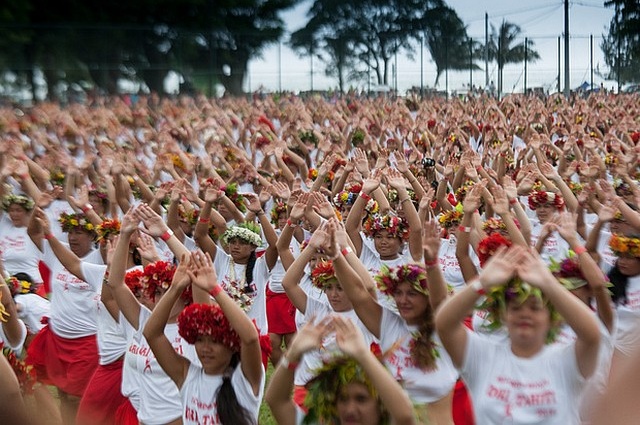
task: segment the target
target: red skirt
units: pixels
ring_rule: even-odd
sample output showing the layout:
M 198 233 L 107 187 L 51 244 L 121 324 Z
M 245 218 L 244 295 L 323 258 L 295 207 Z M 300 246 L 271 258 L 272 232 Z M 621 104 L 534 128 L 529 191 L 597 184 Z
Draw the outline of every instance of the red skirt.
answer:
M 95 335 L 72 339 L 61 338 L 53 333 L 48 324 L 37 334 L 28 348 L 26 363 L 33 365 L 38 377 L 38 381 L 48 385 L 53 385 L 66 393 L 81 398 L 99 362 L 98 349 Z
M 135 409 L 128 398 L 125 398 L 125 402 L 119 406 L 116 412 L 115 425 L 140 425 L 137 417 L 137 413 Z
M 269 333 L 280 335 L 284 335 L 294 333 L 296 332 L 295 317 L 295 308 L 285 293 L 278 293 L 271 291 L 267 285 L 266 292 L 266 309 Z
M 80 403 L 76 419 L 77 425 L 110 425 L 114 424 L 117 410 L 127 399 L 121 393 L 123 357 L 110 364 L 98 366 L 89 383 L 85 391 Z
M 460 378 L 456 383 L 454 390 L 452 409 L 453 419 L 455 425 L 475 425 L 474 413 L 470 396 L 464 383 Z

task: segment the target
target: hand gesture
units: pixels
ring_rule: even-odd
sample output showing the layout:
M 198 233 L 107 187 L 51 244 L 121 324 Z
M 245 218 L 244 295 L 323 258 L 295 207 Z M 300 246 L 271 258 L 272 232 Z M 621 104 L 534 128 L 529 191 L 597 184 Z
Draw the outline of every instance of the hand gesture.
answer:
M 272 193 L 271 191 L 272 196 L 277 197 L 281 199 L 286 202 L 288 201 L 291 196 L 291 191 L 289 187 L 286 183 L 275 181 L 272 186 L 273 190 Z
M 150 263 L 160 260 L 154 241 L 148 234 L 141 233 L 137 240 L 137 249 L 139 253 L 142 258 Z
M 330 235 L 326 231 L 326 223 L 325 223 L 313 233 L 309 241 L 308 247 L 309 246 L 317 250 L 322 249 L 329 244 L 330 239 Z
M 337 315 L 333 317 L 333 326 L 336 332 L 336 342 L 341 350 L 346 354 L 357 359 L 369 352 L 369 347 L 367 347 L 366 343 L 361 331 L 359 329 L 349 318 Z
M 369 176 L 369 165 L 367 157 L 365 152 L 360 148 L 356 148 L 354 151 L 354 158 L 356 170 L 365 178 Z
M 576 233 L 577 221 L 577 214 L 573 213 L 565 212 L 558 215 L 557 220 L 557 224 L 556 228 L 561 237 L 566 241 L 570 243 L 576 239 L 577 231 Z
M 191 265 L 189 257 L 187 253 L 183 254 L 177 267 L 174 274 L 171 286 L 179 289 L 183 289 L 187 287 L 191 282 L 191 277 L 189 273 Z
M 191 253 L 189 267 L 189 271 L 188 271 L 192 284 L 205 291 L 208 293 L 212 291 L 218 284 L 217 275 L 213 266 L 213 261 L 208 253 L 204 253 L 200 250 Z
M 387 183 L 393 188 L 399 191 L 404 189 L 406 190 L 405 180 L 403 176 L 399 172 L 392 169 L 388 169 L 387 176 Z
M 301 221 L 304 216 L 307 205 L 307 201 L 309 197 L 307 193 L 303 193 L 298 199 L 296 203 L 293 206 L 290 212 L 289 216 L 292 221 Z
M 482 270 L 479 276 L 480 281 L 483 287 L 487 289 L 494 287 L 503 285 L 509 281 L 515 274 L 517 265 L 523 256 L 526 249 L 519 246 L 513 246 L 508 249 L 505 247 L 500 247 L 489 260 L 485 267 Z
M 508 176 L 504 176 L 502 180 L 502 186 L 507 196 L 509 201 L 513 200 L 518 198 L 516 185 L 515 184 L 514 180 Z
M 135 208 L 131 207 L 125 214 L 122 219 L 120 233 L 122 234 L 126 234 L 130 235 L 136 231 L 138 227 L 140 220 L 135 213 Z
M 313 192 L 309 194 L 314 199 L 314 205 L 313 207 L 314 211 L 324 218 L 329 219 L 335 216 L 335 212 L 331 204 L 326 197 L 318 192 Z
M 257 215 L 262 209 L 262 207 L 259 198 L 256 194 L 252 193 L 244 193 L 243 196 L 247 202 L 245 202 L 247 209 Z
M 464 214 L 472 214 L 480 207 L 481 203 L 481 195 L 484 189 L 484 184 L 474 184 L 466 195 L 463 202 L 463 210 Z
M 378 188 L 380 184 L 380 179 L 375 177 L 371 177 L 373 178 L 368 178 L 363 182 L 362 189 L 365 193 L 370 194 Z
M 319 349 L 322 345 L 323 340 L 333 329 L 331 317 L 326 317 L 315 325 L 313 319 L 310 320 L 297 332 L 295 337 L 291 343 L 287 356 L 291 356 L 296 360 L 300 358 L 304 353 L 315 349 Z
M 616 211 L 617 210 L 612 207 L 611 203 L 607 203 L 603 204 L 598 212 L 598 219 L 602 222 L 611 222 L 615 217 Z
M 140 204 L 135 210 L 135 216 L 141 221 L 142 221 L 146 229 L 140 229 L 145 233 L 149 234 L 151 236 L 155 237 L 159 237 L 165 233 L 168 229 L 166 224 L 161 217 L 146 204 Z
M 544 291 L 544 288 L 550 285 L 556 285 L 558 284 L 555 278 L 551 273 L 546 265 L 537 252 L 532 249 L 528 249 L 518 246 L 517 248 L 522 250 L 522 254 L 514 264 L 517 269 L 517 275 L 524 281 Z
M 216 187 L 211 187 L 206 190 L 205 195 L 205 202 L 213 204 L 217 202 L 223 195 L 224 197 L 224 193 L 223 191 Z
M 431 262 L 438 259 L 439 255 L 440 243 L 440 229 L 438 223 L 434 220 L 430 220 L 424 224 L 423 230 L 422 245 L 424 254 L 424 258 L 426 262 Z
M 505 191 L 501 187 L 496 185 L 492 190 L 493 194 L 493 202 L 492 204 L 494 212 L 499 215 L 502 216 L 509 212 L 509 201 Z
M 396 152 L 396 168 L 400 173 L 404 175 L 405 174 L 409 171 L 408 164 L 406 160 L 402 154 L 398 152 Z
M 38 224 L 42 230 L 43 234 L 47 235 L 51 234 L 50 222 L 46 214 L 40 207 L 36 207 L 33 212 L 34 215 Z

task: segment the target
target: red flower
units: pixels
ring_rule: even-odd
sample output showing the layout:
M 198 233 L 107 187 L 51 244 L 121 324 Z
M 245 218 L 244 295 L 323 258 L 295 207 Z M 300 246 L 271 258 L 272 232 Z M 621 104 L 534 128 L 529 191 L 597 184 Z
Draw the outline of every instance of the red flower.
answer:
M 507 239 L 499 233 L 494 233 L 489 236 L 485 237 L 478 245 L 478 256 L 480 264 L 483 268 L 487 260 L 493 256 L 500 246 L 505 246 L 510 247 L 513 243 Z

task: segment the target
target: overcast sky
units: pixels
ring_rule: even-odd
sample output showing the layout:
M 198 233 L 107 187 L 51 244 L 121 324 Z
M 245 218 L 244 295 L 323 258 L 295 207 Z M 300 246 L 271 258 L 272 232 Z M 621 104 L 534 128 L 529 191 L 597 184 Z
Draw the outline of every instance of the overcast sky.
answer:
M 522 36 L 532 39 L 541 58 L 538 62 L 528 64 L 527 87 L 541 86 L 554 92 L 558 70 L 558 36 L 562 35 L 564 22 L 563 0 L 448 0 L 447 4 L 455 10 L 467 27 L 469 35 L 484 42 L 485 12 L 489 14 L 489 23 L 498 27 L 503 20 L 518 24 L 522 30 Z M 284 44 L 279 50 L 277 46 L 266 49 L 261 60 L 255 60 L 249 63 L 249 74 L 245 84 L 246 89 L 255 91 L 260 85 L 270 91 L 285 90 L 302 91 L 311 89 L 313 68 L 313 89 L 326 89 L 337 86 L 337 80 L 324 76 L 324 64 L 314 58 L 313 67 L 309 58 L 300 58 Z M 614 14 L 614 9 L 603 7 L 603 0 L 570 0 L 570 26 L 571 86 L 576 87 L 584 81 L 590 82 L 590 45 L 589 35 L 593 35 L 593 57 L 594 67 L 606 68 L 599 45 Z M 419 45 L 414 62 L 410 60 L 403 54 L 398 56 L 397 77 L 398 89 L 402 92 L 412 86 L 420 86 L 420 58 Z M 524 64 L 509 64 L 504 69 L 504 91 L 523 91 L 524 81 Z M 313 2 L 307 1 L 283 15 L 290 33 L 304 26 L 307 20 L 306 13 Z M 422 65 L 424 87 L 433 87 L 436 74 L 434 65 L 425 47 Z M 470 81 L 469 71 L 449 72 L 449 90 L 463 90 Z M 485 81 L 484 63 L 477 63 L 484 69 L 473 73 L 473 84 L 483 86 Z M 490 80 L 497 80 L 497 66 L 489 63 Z M 445 89 L 445 75 L 440 78 L 439 89 Z M 603 79 L 594 74 L 595 84 L 599 84 Z M 561 57 L 564 62 L 564 46 L 562 41 Z M 366 87 L 366 81 L 358 83 L 360 87 Z M 395 85 L 390 72 L 390 86 Z M 560 69 L 564 72 L 563 61 Z

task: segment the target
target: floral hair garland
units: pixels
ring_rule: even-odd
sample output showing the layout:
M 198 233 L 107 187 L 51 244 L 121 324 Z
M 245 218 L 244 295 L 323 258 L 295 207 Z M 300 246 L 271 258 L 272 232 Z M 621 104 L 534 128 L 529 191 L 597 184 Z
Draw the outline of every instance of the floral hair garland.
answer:
M 16 204 L 21 206 L 27 210 L 27 211 L 31 211 L 35 205 L 34 201 L 26 196 L 18 194 L 9 194 L 4 197 L 2 201 L 2 209 L 6 211 L 12 204 Z
M 224 191 L 226 195 L 242 213 L 246 212 L 246 206 L 244 201 L 244 197 L 238 193 L 238 187 L 237 183 L 231 183 L 227 185 L 220 188 L 220 190 Z
M 445 228 L 449 228 L 453 226 L 461 223 L 464 213 L 462 206 L 462 203 L 458 203 L 455 208 L 442 213 L 438 219 L 440 225 Z
M 319 261 L 316 265 L 312 271 L 311 276 L 311 280 L 314 286 L 320 289 L 324 289 L 328 284 L 337 282 L 337 278 L 335 275 L 335 270 L 333 264 L 331 260 L 324 261 Z
M 352 134 L 351 140 L 351 144 L 355 147 L 360 146 L 364 141 L 366 135 L 364 131 L 360 128 L 356 128 Z
M 96 241 L 101 241 L 109 239 L 113 235 L 118 235 L 120 232 L 121 224 L 118 219 L 104 219 L 102 223 L 96 226 L 95 230 L 98 236 Z
M 15 296 L 19 294 L 27 294 L 32 292 L 32 282 L 25 280 L 20 280 L 15 276 L 11 276 L 7 278 L 6 277 L 5 282 L 9 289 L 12 296 Z
M 574 251 L 570 250 L 568 256 L 560 262 L 557 261 L 553 258 L 550 259 L 551 263 L 549 268 L 556 278 L 566 289 L 571 290 L 577 289 L 587 284 L 586 279 L 581 270 L 578 259 Z
M 625 182 L 620 180 L 616 181 L 615 179 L 614 182 L 614 188 L 617 196 L 625 196 L 632 195 L 633 193 L 630 186 Z
M 363 231 L 367 237 L 374 237 L 379 231 L 386 231 L 396 237 L 398 237 L 404 240 L 408 239 L 409 233 L 408 225 L 404 219 L 395 215 L 389 214 L 381 215 L 383 214 L 374 214 L 368 216 L 363 225 Z
M 239 352 L 241 343 L 239 335 L 231 326 L 220 307 L 216 305 L 196 304 L 191 304 L 182 311 L 177 319 L 179 335 L 190 344 L 194 344 L 199 336 L 210 336 L 216 342 L 221 343 L 230 349 L 235 352 Z
M 66 177 L 64 172 L 60 169 L 59 168 L 55 168 L 54 170 L 50 172 L 50 180 L 53 185 L 59 186 L 63 186 Z
M 277 201 L 279 202 L 275 203 L 271 210 L 270 215 L 271 223 L 275 225 L 276 225 L 279 219 L 282 214 L 286 214 L 288 210 L 288 205 L 282 201 Z
M 505 285 L 497 286 L 488 290 L 484 300 L 478 308 L 487 312 L 487 329 L 494 331 L 500 329 L 503 325 L 502 318 L 510 300 L 522 304 L 531 296 L 535 297 L 541 300 L 550 313 L 551 323 L 551 327 L 547 335 L 546 342 L 550 343 L 554 341 L 558 333 L 562 319 L 560 315 L 550 302 L 545 298 L 540 289 L 522 281 L 520 278 L 514 278 Z
M 142 268 L 136 268 L 129 271 L 125 274 L 124 281 L 125 284 L 136 297 L 141 296 L 146 289 L 143 283 L 144 272 Z
M 498 232 L 499 233 L 507 233 L 507 228 L 506 224 L 501 218 L 497 217 L 491 217 L 483 222 L 482 226 L 482 230 L 488 235 Z M 520 225 L 518 220 L 514 218 L 514 223 L 519 230 Z
M 2 354 L 6 359 L 14 372 L 19 384 L 20 389 L 23 395 L 27 395 L 33 393 L 34 386 L 37 382 L 37 377 L 35 368 L 31 365 L 27 365 L 25 361 L 18 358 L 13 350 L 8 347 L 4 347 L 4 342 L 0 342 L 0 350 L 2 350 Z
M 378 393 L 374 386 L 358 362 L 351 358 L 344 357 L 330 360 L 314 372 L 314 377 L 306 384 L 307 394 L 303 403 L 309 410 L 303 421 L 303 424 L 332 423 L 337 416 L 337 401 L 341 390 L 344 385 L 351 383 L 359 383 L 366 386 L 370 395 L 378 400 Z M 385 412 L 384 407 L 380 402 L 381 411 Z
M 608 152 L 605 156 L 604 161 L 606 166 L 617 165 L 618 163 L 618 158 L 615 154 L 609 153 Z
M 306 131 L 300 130 L 298 134 L 300 140 L 304 143 L 310 142 L 311 143 L 315 146 L 317 146 L 319 141 L 316 135 L 313 131 L 314 130 L 308 130 Z
M 454 195 L 457 202 L 463 202 L 467 192 L 468 192 L 475 183 L 473 180 L 470 179 L 465 182 L 455 191 Z
M 568 181 L 568 186 L 574 195 L 578 195 L 582 192 L 583 188 L 583 185 L 577 182 L 572 181 Z
M 230 240 L 237 238 L 249 243 L 257 247 L 262 246 L 262 240 L 259 228 L 252 223 L 243 223 L 241 224 L 232 226 L 232 227 L 226 230 L 222 236 L 222 241 L 226 244 L 228 244 Z
M 190 225 L 194 226 L 197 222 L 200 212 L 197 208 L 192 208 L 186 209 L 181 203 L 178 207 L 178 211 L 179 217 L 181 221 Z
M 429 296 L 426 268 L 421 264 L 410 263 L 390 268 L 383 264 L 381 269 L 374 278 L 380 291 L 386 295 L 392 296 L 400 283 L 407 282 L 417 291 L 425 296 Z
M 80 213 L 71 213 L 73 214 L 62 213 L 58 219 L 64 232 L 69 232 L 75 229 L 80 229 L 91 233 L 95 233 L 96 228 L 87 218 L 84 214 Z
M 617 234 L 613 234 L 610 239 L 609 244 L 612 251 L 618 256 L 623 255 L 640 258 L 640 238 L 632 237 L 625 237 Z
M 528 200 L 528 205 L 531 210 L 536 210 L 538 206 L 545 205 L 550 205 L 555 207 L 559 212 L 564 206 L 564 201 L 562 197 L 558 194 L 550 192 L 535 190 L 529 195 Z
M 308 178 L 314 181 L 317 179 L 318 175 L 318 170 L 314 168 L 310 168 L 308 172 Z M 333 181 L 335 177 L 335 175 L 334 171 L 330 170 L 326 175 L 324 179 L 324 183 L 329 183 Z
M 158 289 L 167 290 L 171 284 L 175 271 L 175 267 L 173 264 L 163 261 L 157 261 L 154 263 L 149 264 L 143 268 L 143 274 L 140 279 L 140 282 L 146 292 L 149 299 L 155 301 L 156 292 Z
M 398 194 L 397 190 L 392 188 L 388 190 L 387 197 L 389 201 L 389 202 L 393 202 L 398 201 Z M 409 197 L 412 201 L 413 202 L 417 201 L 417 200 L 415 192 L 411 189 L 407 189 L 407 194 L 408 192 Z
M 5 305 L 1 303 L 2 297 L 2 293 L 0 293 L 0 322 L 7 322 L 8 317 L 10 317 L 10 315 L 6 310 L 4 306 Z
M 498 233 L 493 233 L 481 240 L 478 246 L 478 256 L 481 268 L 483 267 L 487 260 L 493 256 L 498 249 L 502 246 L 510 247 L 512 243 L 509 239 L 505 238 L 502 234 Z
M 104 200 L 108 199 L 108 194 L 106 190 L 101 188 L 94 188 L 96 187 L 89 189 L 88 195 L 90 196 L 94 196 L 102 200 Z

